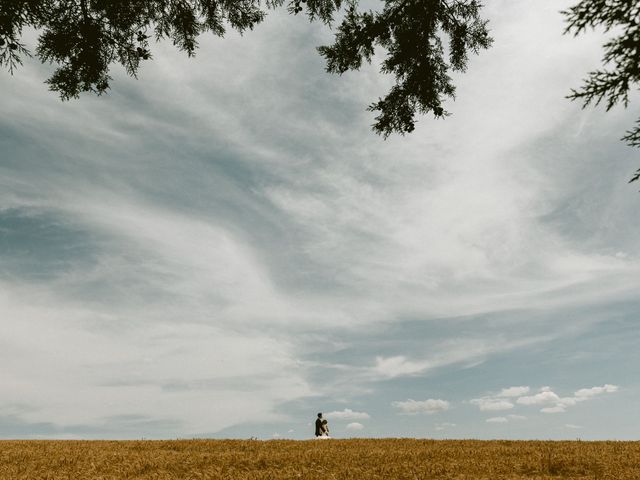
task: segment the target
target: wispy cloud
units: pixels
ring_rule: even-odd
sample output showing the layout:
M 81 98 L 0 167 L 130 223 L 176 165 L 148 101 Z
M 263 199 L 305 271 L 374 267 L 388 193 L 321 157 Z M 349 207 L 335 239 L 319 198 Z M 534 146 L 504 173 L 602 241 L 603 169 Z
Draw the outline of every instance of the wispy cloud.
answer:
M 509 414 L 507 417 L 508 419 L 513 420 L 526 420 L 527 418 L 526 416 L 514 414 Z
M 485 422 L 488 423 L 507 423 L 511 421 L 522 421 L 527 419 L 527 417 L 525 416 L 513 414 L 510 414 L 506 416 L 491 417 L 486 419 Z
M 514 404 L 509 401 L 503 399 L 495 398 L 485 398 L 472 399 L 470 402 L 471 403 L 479 406 L 480 411 L 493 411 L 508 410 L 514 408 Z
M 578 425 L 572 424 L 566 424 L 564 425 L 566 428 L 573 429 L 582 429 L 583 427 Z
M 522 396 L 526 394 L 530 391 L 530 387 L 526 386 L 513 386 L 515 387 L 510 387 L 502 389 L 496 396 L 499 397 L 517 397 Z
M 455 423 L 447 422 L 440 422 L 442 423 L 437 423 L 435 426 L 435 430 L 437 431 L 441 431 L 456 427 L 456 425 Z
M 523 405 L 538 405 L 551 404 L 556 403 L 560 401 L 560 397 L 552 391 L 544 388 L 542 391 L 536 394 L 529 396 L 522 396 L 517 399 L 517 403 Z
M 323 414 L 328 418 L 332 419 L 345 420 L 354 420 L 369 419 L 370 415 L 365 412 L 358 412 L 350 409 L 346 408 L 341 411 L 334 411 Z
M 579 399 L 586 399 L 605 393 L 613 393 L 617 392 L 620 388 L 616 385 L 606 384 L 600 387 L 599 386 L 588 388 L 579 389 L 578 391 L 574 392 L 574 398 Z
M 352 422 L 352 423 L 347 424 L 346 429 L 349 430 L 355 431 L 359 431 L 364 429 L 364 425 L 360 423 L 356 422 Z
M 619 387 L 615 385 L 605 384 L 604 386 L 579 389 L 570 397 L 561 397 L 552 391 L 550 387 L 542 387 L 539 393 L 529 396 L 522 396 L 517 399 L 518 404 L 530 406 L 535 405 L 544 406 L 540 411 L 543 413 L 561 413 L 565 412 L 567 408 L 575 405 L 580 402 L 586 401 L 598 395 L 605 393 L 613 393 L 618 391 Z
M 514 408 L 514 398 L 529 392 L 530 388 L 527 386 L 516 386 L 512 387 L 504 388 L 499 392 L 491 395 L 488 395 L 470 400 L 469 403 L 478 406 L 481 411 L 496 411 L 509 410 Z
M 513 349 L 530 345 L 540 342 L 548 341 L 551 337 L 545 336 L 506 340 L 502 334 L 495 338 L 464 339 L 448 340 L 434 347 L 435 352 L 428 358 L 416 360 L 412 360 L 403 355 L 384 357 L 378 356 L 375 360 L 375 366 L 370 370 L 370 374 L 383 378 L 390 378 L 423 374 L 428 371 L 450 365 L 461 364 L 469 364 L 476 365 L 482 362 L 488 356 L 499 352 L 506 353 Z
M 499 416 L 501 417 L 492 417 L 485 420 L 488 423 L 507 423 L 508 421 L 509 420 L 505 417 Z
M 447 401 L 439 399 L 430 399 L 419 401 L 409 399 L 405 401 L 395 401 L 390 404 L 404 414 L 408 414 L 410 415 L 422 413 L 429 414 L 433 414 L 448 410 L 451 404 Z

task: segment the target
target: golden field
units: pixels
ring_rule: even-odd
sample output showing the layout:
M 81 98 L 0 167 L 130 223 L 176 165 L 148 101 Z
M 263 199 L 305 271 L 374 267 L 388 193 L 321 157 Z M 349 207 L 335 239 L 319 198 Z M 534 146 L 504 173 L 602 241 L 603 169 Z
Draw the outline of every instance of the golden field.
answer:
M 102 480 L 131 479 L 355 479 L 361 480 L 378 479 L 600 479 L 640 480 L 640 442 L 530 441 L 423 440 L 405 439 L 333 439 L 323 441 L 190 440 L 154 441 L 0 441 L 0 479 Z

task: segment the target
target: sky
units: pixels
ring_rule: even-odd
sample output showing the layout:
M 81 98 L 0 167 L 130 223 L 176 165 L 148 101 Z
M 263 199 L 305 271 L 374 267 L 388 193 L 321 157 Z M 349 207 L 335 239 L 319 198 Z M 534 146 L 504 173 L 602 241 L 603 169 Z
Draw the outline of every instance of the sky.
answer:
M 471 59 L 467 73 L 456 75 L 457 97 L 445 106 L 453 115 L 442 121 L 420 116 L 415 133 L 383 139 L 370 131 L 374 115 L 365 108 L 393 84 L 374 64 L 340 76 L 328 75 L 315 47 L 332 41 L 329 28 L 277 11 L 246 35 L 202 36 L 196 58 L 191 60 L 168 44 L 158 44 L 135 81 L 115 67 L 109 95 L 63 102 L 42 83 L 52 68 L 31 60 L 13 76 L 0 74 L 0 363 L 0 438 L 311 438 L 317 411 L 326 414 L 333 437 L 507 438 L 512 439 L 637 439 L 640 425 L 639 341 L 640 229 L 637 222 L 638 186 L 626 183 L 640 164 L 640 154 L 618 140 L 635 121 L 637 97 L 628 109 L 581 108 L 564 97 L 601 61 L 601 32 L 575 38 L 564 35 L 560 10 L 573 2 L 491 0 L 483 10 L 495 41 L 492 48 Z

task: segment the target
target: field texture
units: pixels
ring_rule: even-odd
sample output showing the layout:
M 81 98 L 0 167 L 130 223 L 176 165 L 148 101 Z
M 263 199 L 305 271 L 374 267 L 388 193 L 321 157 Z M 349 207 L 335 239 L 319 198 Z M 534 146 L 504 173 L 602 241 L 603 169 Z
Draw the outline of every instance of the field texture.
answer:
M 93 479 L 362 479 L 577 479 L 640 480 L 640 442 L 522 441 L 440 441 L 400 439 L 362 440 L 290 441 L 232 441 L 210 440 L 148 441 L 0 441 L 0 479 Z

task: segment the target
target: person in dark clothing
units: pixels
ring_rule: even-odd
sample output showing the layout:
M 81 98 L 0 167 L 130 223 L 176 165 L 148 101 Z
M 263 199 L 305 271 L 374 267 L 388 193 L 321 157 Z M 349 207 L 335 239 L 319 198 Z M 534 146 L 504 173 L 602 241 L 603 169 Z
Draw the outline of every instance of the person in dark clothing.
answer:
M 318 412 L 317 417 L 315 424 L 315 435 L 316 437 L 320 437 L 324 434 L 322 419 L 323 421 L 322 414 L 323 413 L 319 413 Z

